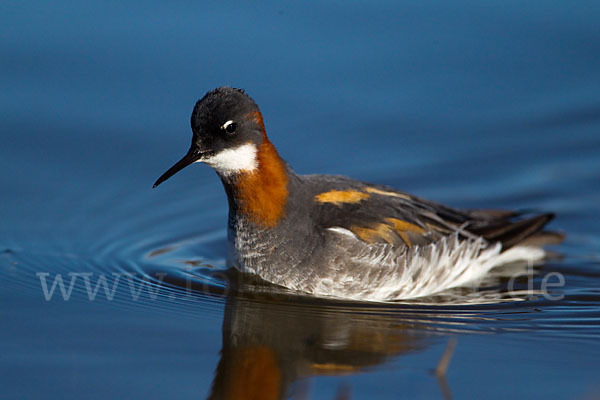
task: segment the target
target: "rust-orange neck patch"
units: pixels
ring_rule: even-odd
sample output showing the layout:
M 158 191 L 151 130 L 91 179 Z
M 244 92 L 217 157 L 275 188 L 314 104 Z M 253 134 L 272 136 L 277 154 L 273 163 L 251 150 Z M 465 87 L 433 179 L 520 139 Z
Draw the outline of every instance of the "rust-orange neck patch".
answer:
M 233 184 L 232 192 L 240 211 L 254 222 L 264 227 L 275 227 L 284 216 L 288 195 L 288 178 L 283 160 L 279 156 L 274 146 L 269 140 L 263 130 L 263 140 L 257 152 L 257 168 L 250 172 L 241 173 Z M 262 123 L 262 118 L 259 113 L 257 119 Z

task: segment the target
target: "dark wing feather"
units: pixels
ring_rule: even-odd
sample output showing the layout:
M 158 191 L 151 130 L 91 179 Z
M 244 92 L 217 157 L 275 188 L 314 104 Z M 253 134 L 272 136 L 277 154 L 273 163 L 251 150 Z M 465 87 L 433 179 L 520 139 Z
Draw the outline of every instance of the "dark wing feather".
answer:
M 365 242 L 374 243 L 386 242 L 398 245 L 424 245 L 456 233 L 462 238 L 482 237 L 491 242 L 501 242 L 504 250 L 521 243 L 540 245 L 562 239 L 560 234 L 542 231 L 543 227 L 555 216 L 550 213 L 526 217 L 517 212 L 498 210 L 459 210 L 403 193 L 387 187 L 370 185 L 340 177 L 330 177 L 326 185 L 322 177 L 318 179 L 321 184 L 314 196 L 315 200 L 320 193 L 343 192 L 357 192 L 366 194 L 349 196 L 351 201 L 315 201 L 315 219 L 322 228 L 335 227 L 342 227 L 353 232 Z

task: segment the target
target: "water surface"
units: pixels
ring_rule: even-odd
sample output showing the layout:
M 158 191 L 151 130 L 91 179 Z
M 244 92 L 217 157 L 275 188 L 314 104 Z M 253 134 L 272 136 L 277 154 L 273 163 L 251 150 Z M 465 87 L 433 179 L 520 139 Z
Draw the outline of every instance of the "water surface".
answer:
M 0 116 L 2 124 L 0 215 L 0 349 L 0 393 L 2 398 L 199 398 L 248 395 L 255 389 L 296 398 L 505 398 L 511 395 L 534 398 L 585 398 L 600 393 L 600 236 L 597 231 L 600 205 L 600 8 L 597 3 L 504 2 L 497 4 L 428 1 L 417 4 L 380 2 L 352 6 L 337 2 L 316 2 L 306 5 L 271 3 L 256 6 L 217 2 L 189 3 L 23 2 L 2 4 L 0 35 Z M 390 304 L 356 303 L 308 298 L 247 283 L 237 292 L 226 284 L 241 278 L 225 274 L 226 198 L 216 176 L 208 167 L 189 167 L 155 191 L 150 188 L 155 179 L 187 150 L 190 138 L 189 118 L 194 102 L 208 90 L 224 84 L 244 87 L 261 106 L 269 135 L 285 159 L 300 173 L 337 173 L 384 184 L 458 207 L 514 208 L 558 213 L 550 228 L 568 233 L 565 242 L 551 249 L 560 255 L 512 282 L 514 270 L 496 271 L 478 287 L 458 289 L 429 298 Z M 458 341 L 444 380 L 432 373 L 451 338 Z M 60 275 L 67 291 L 73 278 L 73 289 L 66 301 L 58 285 L 48 301 L 42 283 L 49 289 Z M 560 273 L 565 282 L 541 294 L 543 282 Z M 101 278 L 107 283 L 90 296 Z

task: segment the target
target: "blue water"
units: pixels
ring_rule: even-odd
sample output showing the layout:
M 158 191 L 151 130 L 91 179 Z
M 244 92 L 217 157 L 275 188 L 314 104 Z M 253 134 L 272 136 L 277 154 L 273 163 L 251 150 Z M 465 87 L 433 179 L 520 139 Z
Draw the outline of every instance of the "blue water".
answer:
M 600 6 L 598 2 L 375 2 L 353 5 L 342 2 L 236 4 L 232 2 L 17 2 L 0 4 L 0 171 L 0 398 L 179 398 L 234 397 L 236 392 L 275 391 L 282 397 L 319 399 L 438 398 L 590 398 L 600 394 L 600 91 Z M 208 166 L 189 167 L 155 191 L 150 188 L 155 179 L 187 150 L 190 138 L 189 118 L 194 102 L 207 91 L 222 84 L 245 88 L 261 107 L 269 135 L 285 159 L 300 173 L 338 173 L 391 186 L 458 207 L 518 208 L 558 213 L 550 228 L 567 233 L 566 241 L 551 249 L 559 255 L 517 281 L 517 293 L 508 293 L 510 273 L 496 272 L 479 287 L 456 290 L 426 299 L 396 304 L 367 304 L 324 301 L 249 286 L 243 294 L 230 291 L 224 272 L 227 202 L 220 183 Z M 450 340 L 457 342 L 445 379 L 432 374 Z M 57 275 L 63 278 L 66 291 L 73 278 L 73 291 L 65 301 L 58 286 L 47 301 L 42 282 L 50 288 Z M 544 279 L 555 272 L 564 278 L 564 284 L 550 288 L 551 300 L 539 293 Z M 101 287 L 91 301 L 85 282 L 93 289 L 103 276 L 113 296 Z

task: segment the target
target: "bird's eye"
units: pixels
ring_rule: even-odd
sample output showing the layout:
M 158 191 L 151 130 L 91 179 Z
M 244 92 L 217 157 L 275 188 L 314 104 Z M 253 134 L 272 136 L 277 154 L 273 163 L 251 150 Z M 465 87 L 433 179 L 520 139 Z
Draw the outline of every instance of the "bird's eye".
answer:
M 234 121 L 230 120 L 224 124 L 222 125 L 222 129 L 229 134 L 231 134 L 235 133 L 237 128 L 237 124 Z

